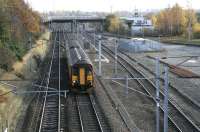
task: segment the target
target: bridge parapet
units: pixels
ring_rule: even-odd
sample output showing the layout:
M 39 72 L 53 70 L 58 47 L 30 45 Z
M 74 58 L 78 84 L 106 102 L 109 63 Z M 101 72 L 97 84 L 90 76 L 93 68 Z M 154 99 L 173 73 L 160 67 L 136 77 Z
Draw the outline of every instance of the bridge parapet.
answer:
M 47 17 L 43 19 L 43 23 L 48 23 L 52 22 L 55 23 L 53 22 L 58 23 L 62 23 L 69 22 L 71 23 L 75 21 L 78 22 L 103 22 L 105 19 L 105 17 L 95 17 L 97 16 L 93 17 L 94 16 L 90 17 L 92 16 L 79 16 L 81 17 L 68 16 L 64 17 L 66 16 L 62 17 L 64 16 L 60 17 L 62 16 L 55 16 L 51 17 Z

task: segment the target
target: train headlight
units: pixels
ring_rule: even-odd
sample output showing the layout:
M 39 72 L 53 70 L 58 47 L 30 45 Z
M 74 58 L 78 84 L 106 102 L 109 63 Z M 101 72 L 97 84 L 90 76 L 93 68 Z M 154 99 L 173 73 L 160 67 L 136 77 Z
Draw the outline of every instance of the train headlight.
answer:
M 92 75 L 88 75 L 87 77 L 87 81 L 92 81 L 93 80 L 93 76 Z
M 92 81 L 88 81 L 88 85 L 91 86 L 92 86 Z
M 73 85 L 77 82 L 78 78 L 77 76 L 73 75 L 72 76 L 72 85 Z

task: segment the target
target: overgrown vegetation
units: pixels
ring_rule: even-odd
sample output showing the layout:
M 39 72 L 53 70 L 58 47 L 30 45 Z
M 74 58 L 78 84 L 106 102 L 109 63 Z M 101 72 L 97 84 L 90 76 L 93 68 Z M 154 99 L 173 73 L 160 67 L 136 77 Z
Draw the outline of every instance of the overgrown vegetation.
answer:
M 113 14 L 109 14 L 111 15 L 106 16 L 105 27 L 104 27 L 106 31 L 111 33 L 118 34 L 126 34 L 128 33 L 128 29 L 126 25 L 120 20 L 120 18 Z
M 180 6 L 177 4 L 175 4 L 172 8 L 168 8 L 161 11 L 157 14 L 152 16 L 152 20 L 155 27 L 158 33 L 161 34 L 169 36 L 181 36 L 188 37 L 188 35 L 190 32 L 192 37 L 192 34 L 194 38 L 200 38 L 200 27 L 198 14 L 193 10 L 191 9 L 184 9 Z
M 40 18 L 38 13 L 34 11 L 32 11 L 30 7 L 22 0 L 0 0 L 0 68 L 4 68 L 6 70 L 10 70 L 11 68 L 12 63 L 17 60 L 21 60 L 25 53 L 29 50 L 30 46 L 30 40 L 33 41 L 39 36 L 40 30 Z

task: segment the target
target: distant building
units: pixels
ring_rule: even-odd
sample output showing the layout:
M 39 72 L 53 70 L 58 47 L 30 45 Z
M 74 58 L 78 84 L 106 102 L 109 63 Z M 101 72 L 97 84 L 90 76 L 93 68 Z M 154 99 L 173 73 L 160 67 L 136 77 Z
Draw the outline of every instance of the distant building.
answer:
M 132 35 L 137 34 L 143 34 L 145 32 L 152 32 L 154 29 L 154 27 L 151 20 L 146 18 L 136 10 L 133 16 L 133 17 L 126 18 L 122 18 L 128 20 L 128 21 L 132 21 L 131 30 Z

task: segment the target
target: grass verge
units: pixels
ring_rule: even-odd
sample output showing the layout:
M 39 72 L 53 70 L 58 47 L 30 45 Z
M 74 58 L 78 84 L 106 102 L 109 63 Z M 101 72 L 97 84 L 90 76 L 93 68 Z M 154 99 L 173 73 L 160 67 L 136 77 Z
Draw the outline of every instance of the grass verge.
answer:
M 29 51 L 22 59 L 23 60 L 14 63 L 13 67 L 11 72 L 4 72 L 0 75 L 0 79 L 3 80 L 16 80 L 31 79 L 35 79 L 39 76 L 37 71 L 39 64 L 44 58 L 48 50 L 48 42 L 50 34 L 48 33 L 44 33 L 39 39 L 36 43 L 36 46 Z M 22 117 L 30 101 L 31 95 L 26 95 L 10 93 L 9 94 L 2 96 L 0 96 L 0 127 L 3 129 L 7 128 L 7 123 L 9 127 L 9 131 L 11 132 L 15 131 L 16 125 L 17 125 L 17 121 Z M 32 81 L 14 81 L 10 82 L 5 82 L 16 86 L 19 91 L 29 90 L 33 87 L 31 87 Z M 14 89 L 13 88 L 6 85 L 3 85 L 0 81 L 0 95 L 7 92 Z

